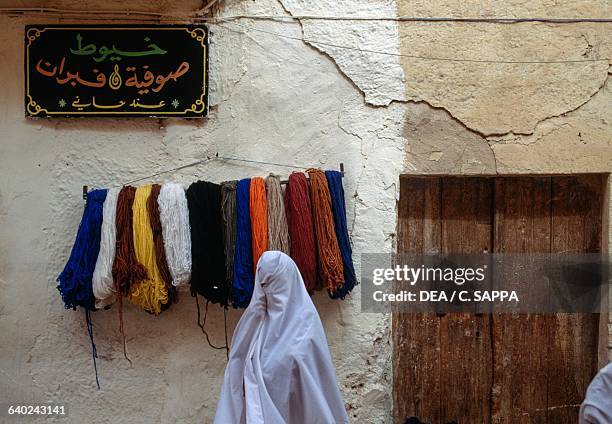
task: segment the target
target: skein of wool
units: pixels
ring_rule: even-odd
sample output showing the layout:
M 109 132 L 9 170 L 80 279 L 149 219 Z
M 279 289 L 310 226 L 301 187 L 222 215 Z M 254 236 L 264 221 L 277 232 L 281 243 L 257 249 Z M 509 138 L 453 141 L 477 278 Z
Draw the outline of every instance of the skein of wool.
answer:
M 251 235 L 250 206 L 250 190 L 251 180 L 247 178 L 239 181 L 236 186 L 236 237 L 234 253 L 234 269 L 232 286 L 231 291 L 233 306 L 245 308 L 249 304 L 252 294 L 254 286 L 254 278 Z
M 356 283 L 356 279 L 354 267 L 352 259 L 352 250 L 349 237 L 346 219 L 346 210 L 344 194 L 344 190 L 342 184 L 342 174 L 338 171 L 330 170 L 325 172 L 326 177 L 330 193 L 334 222 L 334 226 L 343 264 L 343 269 L 344 283 L 339 289 L 334 292 L 329 292 L 330 297 L 333 299 L 339 298 L 344 299 L 347 294 L 351 292 Z
M 87 195 L 85 207 L 70 256 L 63 270 L 57 278 L 58 283 L 57 287 L 62 297 L 66 309 L 76 309 L 77 306 L 81 306 L 88 310 L 95 310 L 95 300 L 92 285 L 92 279 L 100 247 L 101 230 L 103 217 L 103 204 L 107 194 L 107 190 L 91 190 Z
M 122 295 L 127 295 L 134 284 L 143 280 L 147 277 L 147 272 L 143 265 L 137 260 L 134 248 L 133 227 L 133 205 L 136 188 L 131 186 L 127 186 L 122 188 L 118 195 L 116 211 L 116 248 L 115 259 L 113 263 L 112 273 L 119 302 Z
M 112 272 L 112 268 L 115 256 L 116 242 L 116 231 L 115 222 L 117 201 L 120 188 L 112 188 L 108 190 L 103 206 L 103 217 L 101 231 L 100 248 L 95 267 L 92 280 L 92 286 L 95 299 L 95 304 L 96 308 L 100 309 L 112 304 L 115 301 L 116 297 Z
M 236 237 L 236 187 L 237 181 L 229 181 L 221 183 L 221 209 L 223 228 L 223 236 L 225 260 L 226 278 L 226 282 L 230 292 L 233 280 L 234 258 L 234 253 Z
M 316 289 L 317 277 L 316 251 L 310 199 L 309 194 L 308 182 L 305 175 L 300 172 L 293 172 L 289 177 L 285 192 L 285 208 L 290 240 L 290 255 L 298 267 L 303 278 L 307 290 L 311 293 Z
M 161 278 L 165 285 L 168 295 L 168 302 L 161 306 L 167 308 L 171 303 L 175 303 L 177 299 L 177 293 L 175 288 L 172 284 L 172 279 L 166 257 L 158 201 L 161 188 L 160 184 L 152 184 L 151 192 L 147 200 L 147 209 L 153 237 L 156 264 Z
M 58 289 L 62 296 L 66 309 L 72 308 L 76 310 L 76 306 L 82 306 L 85 310 L 86 324 L 91 343 L 93 362 L 97 387 L 100 389 L 96 360 L 97 356 L 97 351 L 93 335 L 93 325 L 90 312 L 95 309 L 95 299 L 92 286 L 92 280 L 100 247 L 101 230 L 103 219 L 103 206 L 108 190 L 93 190 L 87 193 L 86 203 L 75 241 L 69 258 L 62 272 L 58 277 Z
M 225 279 L 225 260 L 223 250 L 221 211 L 221 185 L 209 182 L 199 181 L 190 185 L 186 192 L 188 204 L 191 233 L 192 259 L 191 290 L 192 295 L 200 294 L 213 303 L 219 303 L 227 306 L 229 289 Z
M 118 305 L 119 331 L 122 337 L 124 357 L 129 361 L 127 354 L 127 349 L 123 318 L 123 296 L 127 296 L 132 286 L 143 280 L 147 277 L 147 272 L 143 265 L 138 262 L 134 249 L 133 232 L 133 205 L 136 188 L 131 186 L 126 186 L 121 189 L 118 196 L 117 201 L 115 221 L 116 233 L 116 241 L 115 258 L 113 264 L 112 273 Z
M 147 278 L 137 283 L 133 284 L 127 297 L 129 301 L 147 311 L 157 315 L 161 312 L 161 305 L 168 303 L 168 293 L 165 284 L 161 278 L 155 257 L 155 248 L 153 240 L 153 235 L 147 209 L 147 202 L 152 190 L 152 185 L 146 185 L 140 187 L 136 190 L 132 207 L 133 211 L 133 227 L 134 249 L 137 260 L 144 266 L 147 271 Z
M 268 250 L 278 250 L 289 255 L 290 251 L 290 245 L 287 221 L 280 180 L 278 176 L 270 174 L 266 179 L 267 205 L 268 229 Z
M 267 208 L 266 191 L 264 179 L 260 177 L 255 177 L 251 179 L 250 192 L 250 215 L 252 231 L 253 268 L 255 270 L 259 259 L 262 253 L 268 250 L 268 227 Z
M 188 206 L 184 188 L 179 184 L 173 183 L 165 183 L 161 188 L 158 198 L 159 213 L 160 217 L 166 259 L 172 278 L 172 284 L 176 287 L 188 283 L 191 277 L 191 268 L 192 264 L 191 251 L 191 239 Z
M 308 172 L 310 179 L 310 188 L 314 223 L 318 256 L 319 272 L 323 283 L 329 292 L 333 293 L 340 289 L 344 283 L 343 270 L 343 263 L 334 227 L 334 220 L 331 207 L 331 198 L 326 178 L 323 171 L 316 169 L 309 169 Z

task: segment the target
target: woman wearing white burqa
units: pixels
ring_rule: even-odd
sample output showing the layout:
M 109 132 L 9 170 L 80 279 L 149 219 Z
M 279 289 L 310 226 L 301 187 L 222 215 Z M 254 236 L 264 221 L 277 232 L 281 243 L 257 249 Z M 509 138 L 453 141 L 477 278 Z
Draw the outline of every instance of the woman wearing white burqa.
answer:
M 335 371 L 319 316 L 306 290 L 300 273 L 292 259 L 285 254 L 277 251 L 269 251 L 262 254 L 257 266 L 253 296 L 235 330 L 215 418 L 215 424 L 285 424 L 312 424 L 349 423 L 336 379 Z
M 612 423 L 612 362 L 600 370 L 588 387 L 585 399 L 581 405 L 579 421 L 580 424 L 608 424 Z

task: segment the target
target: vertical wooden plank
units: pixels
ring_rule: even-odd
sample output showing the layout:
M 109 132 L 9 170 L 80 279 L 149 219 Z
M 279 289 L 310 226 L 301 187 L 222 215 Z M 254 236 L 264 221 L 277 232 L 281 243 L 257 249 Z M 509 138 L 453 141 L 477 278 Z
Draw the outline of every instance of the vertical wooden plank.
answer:
M 493 317 L 493 386 L 492 423 L 546 423 L 547 391 L 546 358 L 548 348 L 550 319 L 543 315 L 531 314 L 503 314 L 495 313 Z M 548 252 L 550 248 L 551 208 L 551 179 L 547 177 L 495 178 L 494 253 Z M 505 275 L 509 285 L 513 276 Z
M 436 423 L 441 422 L 440 413 L 440 386 L 439 382 L 440 362 L 438 345 L 439 341 L 439 319 L 433 314 L 409 314 L 393 313 L 392 320 L 393 355 L 393 383 L 394 421 L 402 424 L 407 417 L 416 416 L 427 422 Z M 398 253 L 437 253 L 440 248 L 440 179 L 400 178 L 400 198 L 398 208 Z
M 598 356 L 598 368 L 601 369 L 609 362 L 608 354 L 609 350 L 609 344 L 608 340 L 610 334 L 609 329 L 611 286 L 602 287 L 602 297 L 601 312 L 599 318 Z M 602 202 L 602 253 L 609 258 L 609 239 L 610 229 L 608 204 L 610 206 L 610 182 L 609 175 L 601 175 L 603 196 Z
M 577 423 L 579 408 L 589 383 L 597 371 L 598 349 L 599 314 L 573 314 L 562 313 L 552 316 L 553 321 L 548 349 L 548 423 Z M 552 252 L 600 252 L 602 248 L 602 205 L 604 181 L 601 175 L 552 177 Z
M 440 386 L 442 423 L 454 420 L 460 423 L 490 423 L 490 409 L 492 378 L 492 364 L 490 316 L 470 313 L 451 313 L 440 317 L 440 338 L 441 364 Z M 442 254 L 455 253 L 464 254 L 490 252 L 492 247 L 492 212 L 493 180 L 485 178 L 445 178 L 442 182 L 442 232 L 441 236 Z

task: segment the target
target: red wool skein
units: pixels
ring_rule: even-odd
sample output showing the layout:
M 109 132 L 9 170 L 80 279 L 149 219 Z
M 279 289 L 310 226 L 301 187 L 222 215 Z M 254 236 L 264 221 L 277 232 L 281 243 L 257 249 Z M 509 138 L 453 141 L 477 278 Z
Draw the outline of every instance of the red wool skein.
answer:
M 317 269 L 314 230 L 312 218 L 312 212 L 309 193 L 308 182 L 305 175 L 300 172 L 293 172 L 289 177 L 285 193 L 285 207 L 290 238 L 290 255 L 295 262 L 302 275 L 307 290 L 311 293 L 316 289 L 317 281 Z

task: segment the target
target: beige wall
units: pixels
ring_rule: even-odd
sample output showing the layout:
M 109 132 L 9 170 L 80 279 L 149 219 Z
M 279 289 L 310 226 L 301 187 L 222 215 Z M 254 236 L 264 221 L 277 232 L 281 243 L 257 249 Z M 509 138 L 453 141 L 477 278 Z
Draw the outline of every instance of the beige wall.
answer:
M 408 173 L 491 174 L 515 174 L 612 172 L 612 90 L 610 61 L 544 64 L 518 64 L 466 63 L 431 61 L 402 57 L 402 67 L 406 76 L 406 98 L 419 103 L 407 112 L 405 132 L 407 145 L 404 171 Z M 575 23 L 569 24 L 530 23 L 506 24 L 453 23 L 400 25 L 401 53 L 408 55 L 511 61 L 549 61 L 612 58 L 612 24 Z M 491 2 L 450 2 L 438 3 L 398 0 L 398 16 L 504 17 L 609 18 L 612 6 L 604 1 L 563 2 L 553 6 L 546 2 L 507 1 L 502 4 Z M 612 313 L 606 328 L 604 319 L 602 329 L 608 333 L 607 353 L 601 355 L 601 361 L 612 360 Z M 612 234 L 607 226 L 605 240 L 612 241 Z M 607 222 L 612 212 L 611 203 L 605 212 Z M 606 344 L 605 336 L 602 341 L 603 352 Z
M 123 359 L 115 309 L 94 313 L 102 391 L 95 391 L 89 345 L 82 312 L 64 311 L 54 282 L 69 252 L 82 211 L 81 185 L 110 186 L 166 168 L 197 160 L 212 152 L 277 162 L 334 167 L 345 162 L 348 215 L 357 268 L 361 252 L 391 252 L 394 248 L 398 176 L 403 173 L 483 173 L 610 172 L 612 168 L 612 97 L 608 63 L 519 65 L 447 63 L 365 53 L 277 37 L 254 31 L 239 33 L 248 27 L 326 42 L 402 54 L 496 59 L 612 57 L 611 24 L 424 24 L 383 21 L 321 21 L 279 22 L 242 20 L 231 30 L 215 24 L 211 41 L 211 116 L 203 121 L 78 119 L 28 120 L 23 117 L 23 34 L 24 24 L 77 22 L 74 18 L 16 17 L 0 16 L 0 74 L 3 86 L 0 108 L 0 392 L 4 401 L 67 402 L 74 422 L 211 422 L 225 362 L 224 352 L 209 349 L 195 323 L 195 304 L 186 292 L 170 310 L 155 318 L 128 305 L 125 319 L 132 367 Z M 386 422 L 390 405 L 390 349 L 387 316 L 360 313 L 359 290 L 346 302 L 330 301 L 322 293 L 314 297 L 325 327 L 347 407 L 354 422 Z M 220 14 L 431 16 L 499 16 L 610 17 L 610 5 L 606 1 L 527 4 L 523 1 L 495 2 L 425 2 L 381 0 L 246 1 L 227 0 L 220 9 Z M 286 175 L 286 169 L 212 162 L 166 177 L 186 184 L 197 179 L 219 181 L 276 172 Z M 201 2 L 173 2 L 153 0 L 129 3 L 132 9 L 188 13 Z M 97 8 L 99 3 L 67 1 L 37 2 L 27 0 L 4 2 L 3 6 Z M 222 312 L 213 307 L 209 319 L 213 340 L 222 342 Z M 125 3 L 113 0 L 104 4 L 104 9 L 125 9 Z M 241 314 L 233 309 L 229 315 L 230 331 Z

